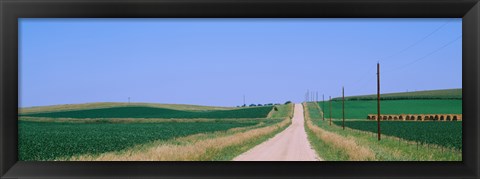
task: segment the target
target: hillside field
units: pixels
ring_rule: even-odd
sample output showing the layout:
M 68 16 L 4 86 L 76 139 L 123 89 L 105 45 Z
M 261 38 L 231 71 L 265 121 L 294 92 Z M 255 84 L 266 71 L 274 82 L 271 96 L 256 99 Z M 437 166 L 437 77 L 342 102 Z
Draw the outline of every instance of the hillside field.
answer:
M 43 112 L 41 113 L 50 112 L 69 111 L 76 110 L 97 109 L 104 108 L 136 106 L 145 107 L 150 107 L 163 108 L 177 110 L 197 111 L 214 110 L 227 110 L 236 109 L 233 107 L 229 107 L 207 106 L 196 105 L 178 104 L 170 104 L 148 103 L 132 103 L 110 102 L 98 102 L 94 103 L 70 104 L 55 105 L 45 106 L 39 106 L 20 108 L 19 111 L 20 114 L 36 113 Z
M 444 89 L 440 90 L 429 90 L 421 91 L 409 92 L 391 93 L 387 93 L 381 94 L 380 100 L 389 100 L 412 99 L 452 99 L 461 100 L 462 98 L 462 89 Z M 372 94 L 370 95 L 351 96 L 345 97 L 345 100 L 374 100 L 378 99 L 376 94 Z M 341 96 L 336 98 L 331 99 L 335 101 L 339 100 L 342 100 Z
M 385 100 L 381 102 L 381 114 L 462 114 L 462 100 Z M 366 119 L 368 114 L 377 114 L 377 100 L 360 100 L 358 101 L 345 101 L 345 119 Z M 332 118 L 342 118 L 342 101 L 332 101 Z M 326 119 L 330 117 L 329 107 L 329 103 L 327 100 L 324 105 L 321 101 L 319 105 L 321 108 L 325 105 L 324 111 Z
M 182 119 L 189 118 L 266 118 L 268 114 L 272 109 L 272 106 L 243 108 L 227 110 L 211 110 L 197 111 L 177 110 L 165 108 L 137 106 L 125 106 L 123 107 L 117 107 L 93 109 L 63 111 L 30 113 L 21 115 L 22 116 L 37 117 L 60 118 L 184 118 Z
M 29 108 L 20 114 L 18 123 L 19 127 L 19 160 L 26 161 L 69 160 L 75 157 L 82 156 L 94 157 L 111 152 L 127 151 L 137 153 L 141 150 L 145 150 L 143 146 L 162 145 L 166 142 L 170 145 L 176 146 L 183 142 L 175 140 L 191 136 L 193 141 L 214 140 L 219 136 L 233 135 L 239 132 L 253 130 L 278 125 L 282 122 L 283 127 L 286 123 L 285 118 L 291 115 L 292 105 L 277 105 L 277 110 L 273 110 L 273 106 L 237 108 L 228 108 L 188 105 L 184 106 L 180 105 L 149 104 L 144 106 L 137 104 L 130 106 L 123 104 L 95 103 L 95 105 L 88 104 L 82 105 L 66 105 Z M 245 144 L 237 146 L 230 146 L 226 152 L 219 147 L 214 153 L 207 153 L 207 158 L 215 158 L 222 159 L 235 156 L 237 152 L 242 152 L 257 143 L 267 139 L 271 135 L 283 129 L 275 126 L 273 132 L 263 134 Z M 204 135 L 209 137 L 200 137 Z

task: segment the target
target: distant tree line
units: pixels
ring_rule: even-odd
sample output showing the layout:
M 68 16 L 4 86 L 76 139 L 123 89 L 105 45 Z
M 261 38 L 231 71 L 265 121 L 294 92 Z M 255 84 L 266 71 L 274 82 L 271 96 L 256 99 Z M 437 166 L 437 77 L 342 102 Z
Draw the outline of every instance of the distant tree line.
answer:
M 266 104 L 252 104 L 248 105 L 248 107 L 252 107 L 263 106 L 267 106 L 282 105 L 279 103 L 268 103 Z M 287 101 L 283 104 L 288 104 L 292 103 L 291 101 Z M 235 107 L 247 107 L 245 104 L 244 105 L 238 106 Z

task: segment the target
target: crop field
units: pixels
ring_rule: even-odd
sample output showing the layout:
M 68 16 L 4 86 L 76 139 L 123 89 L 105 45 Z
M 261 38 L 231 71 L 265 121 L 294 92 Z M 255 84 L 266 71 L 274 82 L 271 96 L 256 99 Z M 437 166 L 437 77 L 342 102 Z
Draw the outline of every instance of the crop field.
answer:
M 196 111 L 178 110 L 154 107 L 136 106 L 126 106 L 124 107 L 117 107 L 94 109 L 48 112 L 44 112 L 23 114 L 22 116 L 57 118 L 183 118 L 181 119 L 190 118 L 266 118 L 269 112 L 272 110 L 273 106 L 243 108 L 239 109 L 225 110 L 212 110 Z
M 381 132 L 386 135 L 399 137 L 407 140 L 414 141 L 422 143 L 433 144 L 450 148 L 461 149 L 462 147 L 462 124 L 460 121 L 452 122 L 422 122 L 400 121 L 381 121 Z M 346 121 L 344 126 L 355 129 L 372 132 L 377 132 L 377 122 L 373 121 Z M 343 122 L 339 121 L 334 121 L 334 123 L 341 126 Z
M 38 113 L 66 111 L 79 110 L 94 109 L 105 108 L 133 106 L 152 107 L 160 108 L 164 108 L 178 110 L 200 111 L 211 110 L 230 110 L 236 108 L 230 107 L 206 106 L 195 105 L 179 104 L 170 104 L 148 103 L 132 103 L 110 102 L 97 102 L 93 103 L 71 104 L 56 105 L 46 106 L 39 106 L 23 108 L 20 108 L 19 111 L 22 114 L 34 113 Z
M 329 124 L 329 119 L 322 120 L 321 115 L 316 109 L 315 103 L 307 103 L 308 110 L 307 118 L 307 132 L 310 141 L 313 147 L 325 160 L 342 161 L 360 160 L 389 161 L 462 161 L 461 142 L 461 122 L 414 122 L 388 121 L 382 122 L 382 134 L 384 134 L 381 141 L 377 140 L 376 132 L 377 126 L 375 121 L 346 121 L 346 128 L 342 129 L 342 121 L 339 119 L 332 119 L 332 125 Z M 314 123 L 309 125 L 308 122 Z
M 164 140 L 200 133 L 204 133 L 227 130 L 233 128 L 251 126 L 258 124 L 260 120 L 251 120 L 239 122 L 232 121 L 196 122 L 189 123 L 182 122 L 144 123 L 72 123 L 64 122 L 60 123 L 46 122 L 19 121 L 19 159 L 23 161 L 35 161 L 54 160 L 62 157 L 66 157 L 83 154 L 98 154 L 111 151 L 117 151 L 140 144 L 151 142 L 158 140 Z
M 276 111 L 272 110 L 274 106 L 239 108 L 228 108 L 187 105 L 168 105 L 158 104 L 158 106 L 166 106 L 170 108 L 161 108 L 151 104 L 144 106 L 120 106 L 106 107 L 110 105 L 120 105 L 107 103 L 97 103 L 93 105 L 75 105 L 71 107 L 60 106 L 54 107 L 39 107 L 26 113 L 21 114 L 19 120 L 19 160 L 27 161 L 65 160 L 77 156 L 95 156 L 107 153 L 140 148 L 145 145 L 156 143 L 162 143 L 184 137 L 198 134 L 207 135 L 214 139 L 218 132 L 223 133 L 230 129 L 252 130 L 261 127 L 275 125 L 284 120 L 290 113 L 292 105 L 278 105 Z M 272 111 L 271 116 L 266 117 Z
M 411 92 L 395 93 L 391 93 L 381 94 L 381 100 L 394 100 L 415 99 L 454 99 L 461 100 L 462 98 L 462 89 L 447 89 L 443 90 L 435 90 L 421 91 Z M 345 97 L 345 100 L 376 100 L 378 95 L 374 94 L 372 95 L 351 96 Z M 342 98 L 333 98 L 332 100 L 336 101 L 338 100 L 342 100 Z
M 440 100 L 387 100 L 381 101 L 381 113 L 384 114 L 462 114 L 462 100 L 453 100 L 444 99 Z M 366 119 L 368 114 L 377 114 L 377 100 L 359 100 L 357 101 L 345 101 L 345 119 Z M 342 118 L 342 101 L 332 101 L 332 118 Z M 329 101 L 324 102 L 325 110 L 324 108 L 325 117 L 328 118 L 330 117 L 329 106 Z M 323 102 L 319 102 L 319 106 L 322 107 Z

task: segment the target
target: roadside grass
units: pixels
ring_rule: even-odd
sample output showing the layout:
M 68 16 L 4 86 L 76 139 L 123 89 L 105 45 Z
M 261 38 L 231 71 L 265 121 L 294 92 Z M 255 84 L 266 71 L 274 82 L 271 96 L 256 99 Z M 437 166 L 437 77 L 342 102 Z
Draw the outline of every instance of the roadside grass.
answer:
M 326 131 L 328 131 L 344 137 L 354 139 L 357 144 L 369 149 L 375 153 L 375 160 L 382 161 L 462 161 L 462 152 L 460 150 L 433 145 L 426 145 L 406 140 L 401 138 L 384 135 L 382 135 L 382 139 L 378 141 L 376 133 L 352 129 L 347 127 L 343 131 L 342 127 L 337 125 L 333 121 L 331 127 L 328 123 L 328 120 L 323 121 L 319 118 L 312 118 L 311 120 L 314 125 Z M 315 103 L 307 103 L 309 108 L 316 109 L 311 105 L 319 105 Z M 336 121 L 342 121 L 338 119 L 332 119 Z M 319 154 L 324 151 L 320 150 Z
M 374 156 L 372 152 L 367 148 L 361 146 L 356 143 L 354 139 L 342 136 L 325 130 L 313 124 L 312 120 L 314 119 L 321 120 L 319 111 L 314 105 L 313 103 L 304 103 L 305 110 L 304 111 L 305 120 L 306 120 L 305 124 L 308 138 L 313 147 L 316 151 L 319 156 L 325 160 L 334 161 L 349 161 L 351 160 L 355 161 L 374 160 Z M 325 123 L 325 121 L 321 121 Z
M 462 100 L 450 99 L 428 100 L 381 100 L 382 110 L 382 114 L 462 114 Z M 352 101 L 345 101 L 345 118 L 350 120 L 351 119 L 366 119 L 368 114 L 377 114 L 377 100 L 360 100 L 356 101 L 354 100 Z M 332 101 L 332 118 L 342 118 L 342 101 Z M 324 102 L 319 102 L 320 107 L 324 105 L 325 118 L 330 118 L 330 112 L 329 101 Z

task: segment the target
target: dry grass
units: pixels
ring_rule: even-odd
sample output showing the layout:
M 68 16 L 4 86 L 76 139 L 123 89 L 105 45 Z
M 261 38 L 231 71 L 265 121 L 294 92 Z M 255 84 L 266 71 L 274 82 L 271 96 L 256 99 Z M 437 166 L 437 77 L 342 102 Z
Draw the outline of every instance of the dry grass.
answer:
M 347 138 L 337 134 L 324 130 L 317 126 L 313 124 L 311 120 L 307 108 L 305 112 L 306 123 L 308 128 L 312 131 L 319 140 L 321 140 L 337 149 L 345 151 L 348 156 L 349 156 L 349 160 L 356 161 L 368 161 L 375 160 L 375 153 L 368 148 L 358 145 L 354 138 Z M 306 106 L 308 105 L 303 105 Z
M 269 112 L 266 118 L 272 118 L 272 116 L 275 112 L 275 107 L 272 107 L 271 111 Z
M 77 156 L 66 160 L 83 161 L 205 161 L 212 160 L 225 148 L 237 145 L 241 146 L 249 141 L 271 134 L 275 132 L 291 123 L 291 118 L 286 118 L 285 120 L 273 125 L 260 128 L 238 128 L 229 130 L 226 132 L 217 132 L 212 136 L 208 134 L 198 134 L 166 141 L 158 141 L 146 146 L 142 145 L 121 151 L 104 153 L 98 156 L 87 155 Z

